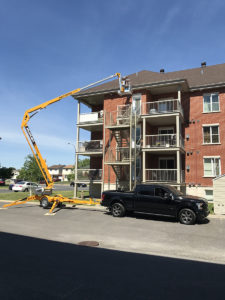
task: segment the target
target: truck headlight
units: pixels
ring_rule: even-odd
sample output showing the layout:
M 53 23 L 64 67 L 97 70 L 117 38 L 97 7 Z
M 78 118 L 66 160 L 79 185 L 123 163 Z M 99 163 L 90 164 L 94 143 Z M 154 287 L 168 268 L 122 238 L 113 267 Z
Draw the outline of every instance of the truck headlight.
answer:
M 197 206 L 199 210 L 202 210 L 203 208 L 203 203 L 196 203 Z

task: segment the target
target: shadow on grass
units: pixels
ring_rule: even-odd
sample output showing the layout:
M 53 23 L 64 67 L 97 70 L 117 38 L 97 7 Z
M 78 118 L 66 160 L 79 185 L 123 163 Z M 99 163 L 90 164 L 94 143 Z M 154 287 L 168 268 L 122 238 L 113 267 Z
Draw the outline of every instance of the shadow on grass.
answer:
M 168 299 L 205 299 L 223 299 L 224 290 L 225 266 L 221 265 L 155 256 L 93 248 L 11 234 L 5 233 L 0 233 L 1 256 L 0 265 L 0 294 L 2 300 L 19 299 L 99 299 Z

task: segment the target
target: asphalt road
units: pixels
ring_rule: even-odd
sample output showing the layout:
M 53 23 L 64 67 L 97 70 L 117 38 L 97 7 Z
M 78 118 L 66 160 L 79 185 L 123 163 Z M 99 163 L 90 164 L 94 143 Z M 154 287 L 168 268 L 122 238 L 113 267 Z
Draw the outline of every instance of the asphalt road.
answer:
M 0 210 L 0 249 L 1 253 L 0 268 L 0 290 L 1 300 L 10 299 L 123 299 L 213 299 L 222 299 L 224 292 L 225 266 L 224 245 L 225 219 L 212 219 L 206 224 L 191 226 L 185 226 L 168 219 L 148 217 L 142 215 L 130 216 L 123 218 L 114 218 L 103 211 L 72 208 L 67 208 L 60 210 L 53 216 L 43 215 L 46 211 L 35 205 L 29 204 L 25 206 L 11 208 L 7 210 Z M 94 240 L 100 242 L 100 247 L 96 248 L 78 246 L 77 243 L 86 240 Z M 203 262 L 199 260 L 209 261 L 214 263 Z M 189 258 L 180 260 L 178 257 Z

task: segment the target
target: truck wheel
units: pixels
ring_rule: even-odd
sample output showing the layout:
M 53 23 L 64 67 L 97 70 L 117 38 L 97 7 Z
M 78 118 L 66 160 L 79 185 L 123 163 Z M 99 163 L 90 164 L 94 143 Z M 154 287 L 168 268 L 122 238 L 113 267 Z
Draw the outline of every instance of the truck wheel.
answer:
M 181 224 L 190 225 L 194 224 L 196 220 L 196 215 L 191 209 L 185 208 L 186 209 L 181 209 L 181 211 L 179 213 L 179 220 Z
M 47 197 L 43 197 L 40 202 L 40 206 L 41 206 L 45 209 L 47 209 L 50 205 L 49 201 L 48 201 Z
M 125 210 L 124 206 L 120 203 L 114 203 L 111 208 L 112 215 L 115 217 L 123 217 L 125 214 Z

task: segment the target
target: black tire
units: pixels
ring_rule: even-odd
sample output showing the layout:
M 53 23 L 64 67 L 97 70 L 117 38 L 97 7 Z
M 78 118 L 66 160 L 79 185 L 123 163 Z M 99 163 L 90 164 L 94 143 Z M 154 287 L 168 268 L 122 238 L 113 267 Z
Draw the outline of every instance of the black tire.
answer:
M 182 209 L 181 210 L 179 213 L 179 217 L 178 217 L 181 224 L 190 225 L 196 224 L 195 223 L 196 219 L 196 215 L 193 210 L 186 208 Z
M 41 206 L 45 209 L 49 208 L 50 204 L 47 198 L 48 197 L 43 197 L 40 202 L 40 206 Z
M 111 212 L 114 217 L 123 217 L 125 214 L 125 207 L 120 203 L 117 202 L 115 203 L 111 206 Z
M 24 192 L 28 192 L 28 188 L 27 187 L 24 191 Z

